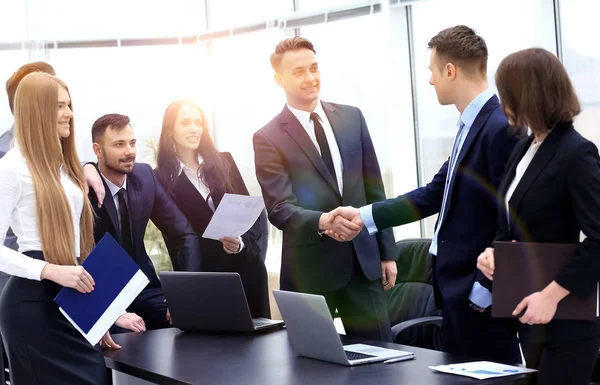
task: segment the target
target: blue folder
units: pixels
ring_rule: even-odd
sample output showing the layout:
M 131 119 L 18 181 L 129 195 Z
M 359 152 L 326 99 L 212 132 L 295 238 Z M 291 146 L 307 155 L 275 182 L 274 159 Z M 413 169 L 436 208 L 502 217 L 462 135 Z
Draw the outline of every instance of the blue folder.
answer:
M 83 332 L 88 333 L 128 283 L 139 270 L 138 266 L 114 239 L 107 233 L 97 244 L 82 265 L 93 278 L 95 282 L 94 290 L 90 293 L 81 293 L 71 288 L 63 288 L 55 298 L 55 302 L 61 307 Z

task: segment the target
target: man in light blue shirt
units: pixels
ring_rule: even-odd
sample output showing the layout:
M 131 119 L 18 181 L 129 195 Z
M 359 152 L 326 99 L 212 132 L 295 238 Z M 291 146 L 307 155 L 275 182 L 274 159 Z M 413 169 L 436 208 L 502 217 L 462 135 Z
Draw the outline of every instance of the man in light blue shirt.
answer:
M 487 62 L 487 48 L 483 39 L 467 26 L 457 26 L 442 31 L 431 40 L 430 84 L 434 86 L 439 102 L 443 105 L 454 105 L 460 113 L 456 135 L 450 156 L 429 184 L 398 197 L 356 209 L 347 207 L 334 212 L 365 226 L 372 235 L 384 229 L 422 219 L 434 214 L 439 214 L 430 248 L 434 263 L 434 289 L 436 305 L 442 309 L 442 341 L 444 350 L 451 353 L 496 361 L 521 362 L 516 335 L 516 325 L 513 320 L 492 319 L 490 313 L 491 293 L 478 282 L 486 282 L 476 267 L 477 256 L 494 241 L 498 206 L 496 194 L 507 160 L 517 140 L 509 128 L 508 121 L 502 112 L 498 99 L 488 87 L 486 72 Z

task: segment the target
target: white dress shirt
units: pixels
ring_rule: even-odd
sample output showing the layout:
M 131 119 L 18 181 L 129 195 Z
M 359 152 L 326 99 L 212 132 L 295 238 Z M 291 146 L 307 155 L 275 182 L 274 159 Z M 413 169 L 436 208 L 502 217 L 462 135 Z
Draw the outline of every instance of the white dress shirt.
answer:
M 210 209 L 214 212 L 216 209 L 214 202 L 211 196 L 209 196 L 210 190 L 202 178 L 202 168 L 200 167 L 197 173 L 193 170 L 185 165 L 183 162 L 179 161 L 179 176 L 183 172 L 191 183 L 202 196 L 207 203 Z M 241 237 L 236 238 L 240 241 L 240 245 L 236 253 L 241 252 L 245 246 L 243 241 Z M 198 154 L 198 164 L 202 166 L 203 158 Z
M 338 186 L 341 195 L 343 191 L 343 165 L 339 148 L 331 125 L 324 110 L 320 101 L 319 100 L 313 112 L 318 115 L 322 126 L 329 146 L 334 167 Z M 317 141 L 313 122 L 310 118 L 311 112 L 304 111 L 293 108 L 288 103 L 287 107 L 291 111 L 301 124 L 306 131 L 320 155 L 320 148 Z
M 0 190 L 2 194 L 0 201 L 0 271 L 20 277 L 39 281 L 41 273 L 47 262 L 28 257 L 22 253 L 28 251 L 43 251 L 41 239 L 38 230 L 36 201 L 32 177 L 27 165 L 26 160 L 19 147 L 17 143 L 0 161 Z M 61 183 L 67 198 L 71 213 L 74 229 L 74 250 L 76 258 L 80 256 L 80 221 L 84 200 L 83 192 L 79 188 L 69 177 L 61 166 L 60 173 Z M 10 226 L 18 238 L 19 248 L 18 252 L 1 245 Z
M 531 144 L 527 151 L 516 167 L 515 176 L 508 189 L 505 198 L 505 203 L 507 210 L 507 219 L 509 224 L 511 223 L 510 219 L 509 206 L 509 202 L 515 190 L 523 176 L 537 152 L 543 142 L 537 142 L 534 140 Z

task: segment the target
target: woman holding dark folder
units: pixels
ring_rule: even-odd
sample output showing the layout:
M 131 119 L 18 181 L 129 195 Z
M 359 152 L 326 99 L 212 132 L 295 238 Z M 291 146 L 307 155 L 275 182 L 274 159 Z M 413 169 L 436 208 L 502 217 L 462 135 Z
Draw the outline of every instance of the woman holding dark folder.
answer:
M 11 275 L 0 298 L 0 328 L 9 360 L 11 384 L 21 385 L 50 384 L 77 384 L 102 385 L 112 383 L 101 352 L 92 346 L 61 313 L 53 299 L 62 287 L 73 288 L 85 294 L 94 290 L 94 280 L 77 261 L 79 257 L 84 258 L 91 251 L 94 242 L 92 213 L 85 189 L 82 169 L 76 152 L 73 134 L 73 114 L 68 89 L 62 81 L 52 75 L 36 72 L 24 77 L 17 88 L 14 105 L 16 144 L 0 161 L 0 257 L 0 270 Z M 10 225 L 18 238 L 19 248 L 18 252 L 1 245 Z M 103 345 L 118 348 L 107 333 L 102 340 Z
M 504 112 L 513 126 L 531 130 L 531 135 L 524 137 L 516 146 L 507 164 L 503 181 L 499 189 L 499 203 L 505 210 L 499 218 L 498 241 L 508 241 L 548 243 L 578 243 L 582 231 L 586 237 L 578 246 L 572 259 L 546 288 L 524 298 L 512 314 L 518 317 L 523 326 L 519 333 L 528 367 L 539 369 L 537 384 L 588 384 L 598 355 L 599 342 L 597 321 L 553 320 L 558 303 L 569 294 L 583 298 L 596 294 L 596 284 L 600 279 L 600 160 L 596 146 L 581 136 L 573 127 L 573 118 L 580 113 L 580 106 L 572 85 L 564 67 L 555 55 L 541 48 L 533 48 L 511 54 L 502 61 L 496 73 L 496 82 Z M 494 279 L 494 248 L 487 248 L 478 259 L 478 268 L 490 280 Z
M 248 232 L 237 238 L 225 237 L 219 241 L 201 238 L 222 198 L 225 193 L 248 195 L 248 191 L 237 166 L 229 152 L 220 153 L 216 149 L 209 132 L 208 122 L 200 106 L 188 100 L 179 100 L 170 104 L 165 111 L 159 145 L 156 174 L 158 179 L 188 220 L 200 238 L 202 256 L 201 267 L 202 271 L 222 272 L 236 272 L 240 275 L 252 317 L 270 317 L 266 269 L 264 263 L 268 233 L 267 228 L 266 217 L 263 213 Z M 169 248 L 169 239 L 165 240 Z

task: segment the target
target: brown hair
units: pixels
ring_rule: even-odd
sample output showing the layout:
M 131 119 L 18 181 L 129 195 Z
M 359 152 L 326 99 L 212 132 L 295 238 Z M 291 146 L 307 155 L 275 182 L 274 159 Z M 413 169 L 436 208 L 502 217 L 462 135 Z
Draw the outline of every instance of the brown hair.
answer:
M 65 191 L 61 184 L 60 167 L 64 169 L 70 178 L 80 189 L 85 199 L 80 220 L 80 257 L 84 260 L 94 246 L 92 210 L 85 189 L 82 167 L 76 151 L 73 119 L 70 123 L 71 133 L 68 138 L 60 138 L 57 130 L 58 96 L 59 86 L 68 89 L 64 82 L 54 76 L 40 72 L 34 72 L 24 77 L 17 88 L 15 98 L 15 135 L 32 177 L 35 195 L 38 230 L 41 238 L 42 248 L 45 260 L 51 263 L 62 265 L 77 265 L 75 256 L 73 219 Z
M 16 91 L 19 84 L 24 77 L 29 74 L 33 72 L 43 72 L 55 76 L 56 74 L 53 68 L 50 64 L 43 62 L 31 62 L 33 63 L 28 63 L 22 66 L 7 80 L 6 85 L 6 89 L 8 97 L 9 105 L 12 114 L 14 111 L 14 100 Z
M 283 58 L 284 54 L 289 51 L 304 49 L 308 49 L 316 54 L 313 44 L 307 39 L 302 37 L 294 37 L 285 39 L 278 43 L 275 49 L 275 52 L 271 54 L 270 60 L 272 68 L 277 72 L 279 71 L 279 67 Z
M 488 50 L 484 39 L 478 35 L 473 29 L 464 25 L 458 25 L 441 31 L 428 42 L 428 49 L 435 49 L 439 67 L 442 68 L 447 62 L 451 62 L 462 69 L 468 75 L 472 75 L 479 74 L 485 77 L 487 73 Z
M 541 48 L 530 48 L 511 54 L 502 60 L 496 72 L 495 78 L 504 113 L 516 127 L 521 127 L 521 134 L 525 134 L 528 127 L 535 132 L 545 132 L 554 128 L 557 124 L 571 122 L 575 116 L 579 114 L 581 110 L 579 102 L 569 77 L 564 67 L 558 58 L 550 52 Z
M 96 143 L 105 133 L 108 128 L 118 131 L 122 130 L 130 124 L 130 119 L 128 116 L 114 113 L 104 115 L 96 120 L 93 124 L 91 133 L 92 137 L 92 142 Z

